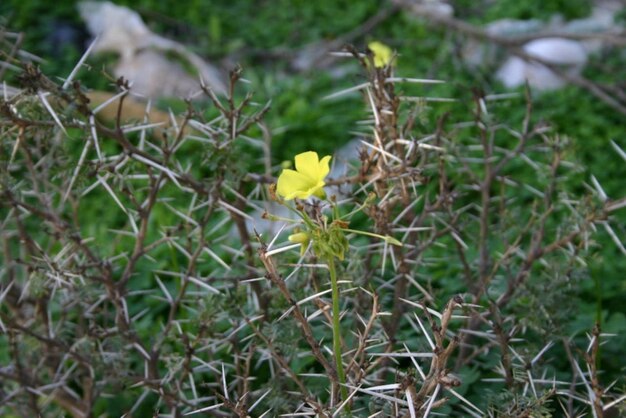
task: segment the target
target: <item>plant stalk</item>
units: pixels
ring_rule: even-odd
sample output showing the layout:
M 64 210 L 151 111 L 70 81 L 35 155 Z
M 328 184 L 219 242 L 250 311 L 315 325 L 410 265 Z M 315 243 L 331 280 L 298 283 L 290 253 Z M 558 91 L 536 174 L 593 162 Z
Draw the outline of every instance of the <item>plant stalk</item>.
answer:
M 340 326 L 340 297 L 334 260 L 334 256 L 330 255 L 327 260 L 330 273 L 332 294 L 332 304 L 333 350 L 335 358 L 337 373 L 339 378 L 341 398 L 344 402 L 348 397 L 348 393 L 345 385 L 346 379 L 342 361 L 342 350 Z M 346 411 L 350 411 L 349 405 L 345 406 Z

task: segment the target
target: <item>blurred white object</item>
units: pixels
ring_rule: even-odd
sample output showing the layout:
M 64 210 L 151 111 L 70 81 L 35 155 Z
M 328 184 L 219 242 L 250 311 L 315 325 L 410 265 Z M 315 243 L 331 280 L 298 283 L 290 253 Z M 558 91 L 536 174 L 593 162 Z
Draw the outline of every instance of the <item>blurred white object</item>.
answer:
M 443 18 L 453 16 L 454 12 L 453 6 L 444 2 L 440 0 L 419 0 L 411 4 L 412 10 L 417 14 L 421 16 L 431 16 Z
M 200 89 L 200 78 L 217 93 L 224 94 L 226 89 L 218 70 L 181 44 L 152 33 L 136 12 L 109 2 L 88 2 L 78 3 L 78 9 L 90 32 L 97 40 L 93 48 L 93 52 L 116 52 L 121 56 L 113 73 L 118 77 L 122 76 L 132 82 L 133 92 L 152 98 L 167 96 L 187 97 Z M 186 61 L 197 70 L 197 74 L 188 74 L 180 63 L 172 61 L 164 55 L 168 52 L 174 52 L 181 60 Z
M 529 42 L 523 46 L 523 51 L 530 56 L 561 67 L 566 72 L 570 74 L 579 74 L 587 61 L 587 52 L 580 42 L 559 38 L 544 38 Z M 507 88 L 514 88 L 522 85 L 527 81 L 534 90 L 543 91 L 556 89 L 561 87 L 567 82 L 541 63 L 529 62 L 514 56 L 507 59 L 497 72 L 496 76 Z
M 553 15 L 547 24 L 537 19 L 527 20 L 503 19 L 492 22 L 485 26 L 485 30 L 489 35 L 499 38 L 510 38 L 544 32 L 571 34 L 620 33 L 624 28 L 615 21 L 615 16 L 623 7 L 619 0 L 594 0 L 592 13 L 584 18 L 565 22 L 560 14 Z M 524 52 L 529 55 L 558 66 L 570 74 L 579 74 L 586 63 L 590 54 L 600 51 L 606 44 L 602 39 L 592 37 L 588 39 L 577 41 L 556 37 L 545 37 L 526 43 L 523 47 Z M 546 67 L 538 63 L 527 62 L 517 57 L 509 56 L 499 69 L 496 76 L 507 87 L 514 88 L 523 84 L 528 80 L 531 87 L 538 91 L 558 89 L 567 82 Z M 508 55 L 508 51 L 496 44 L 471 39 L 465 44 L 462 54 L 465 61 L 470 67 L 492 66 Z
M 462 56 L 464 60 L 470 67 L 475 68 L 488 65 L 492 65 L 499 61 L 504 53 L 503 49 L 492 43 L 487 43 L 477 39 L 467 39 L 462 50 Z M 541 21 L 537 19 L 528 20 L 506 19 L 502 19 L 491 22 L 485 26 L 485 30 L 489 35 L 502 38 L 513 38 L 517 36 L 524 35 L 542 30 L 543 25 Z
M 623 7 L 619 0 L 597 0 L 593 7 L 591 15 L 585 18 L 573 20 L 567 23 L 563 28 L 565 32 L 574 34 L 587 33 L 614 33 L 618 34 L 623 31 L 623 26 L 615 22 L 615 16 Z M 600 51 L 604 45 L 602 39 L 589 39 L 581 42 L 588 52 L 593 53 Z

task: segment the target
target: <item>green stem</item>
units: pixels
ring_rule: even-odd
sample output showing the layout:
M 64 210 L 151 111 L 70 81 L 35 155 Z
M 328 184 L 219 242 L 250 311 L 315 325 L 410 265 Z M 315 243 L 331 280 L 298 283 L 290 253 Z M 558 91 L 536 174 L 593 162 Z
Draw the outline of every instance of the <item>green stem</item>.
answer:
M 354 233 L 378 238 L 383 240 L 393 245 L 402 246 L 402 243 L 396 239 L 390 236 L 386 235 L 385 236 L 365 231 L 349 229 L 350 228 L 342 228 L 344 232 Z
M 333 346 L 333 350 L 335 358 L 337 372 L 339 379 L 341 395 L 342 400 L 345 401 L 348 396 L 347 389 L 345 385 L 346 381 L 345 372 L 343 367 L 342 358 L 340 323 L 340 297 L 334 260 L 334 256 L 329 256 L 327 260 L 330 273 L 332 294 Z M 346 405 L 345 409 L 349 412 L 350 410 L 349 405 Z
M 600 279 L 600 276 L 596 270 L 595 275 L 592 271 L 592 274 L 595 280 L 596 300 L 596 325 L 602 329 L 603 326 L 602 321 L 602 304 L 603 300 L 602 283 Z M 596 367 L 599 367 L 600 365 L 602 354 L 602 346 L 600 346 L 596 358 Z
M 283 205 L 289 210 L 299 216 L 311 231 L 315 229 L 315 225 L 314 223 L 306 213 L 305 211 L 300 211 L 292 207 L 288 204 L 284 203 Z

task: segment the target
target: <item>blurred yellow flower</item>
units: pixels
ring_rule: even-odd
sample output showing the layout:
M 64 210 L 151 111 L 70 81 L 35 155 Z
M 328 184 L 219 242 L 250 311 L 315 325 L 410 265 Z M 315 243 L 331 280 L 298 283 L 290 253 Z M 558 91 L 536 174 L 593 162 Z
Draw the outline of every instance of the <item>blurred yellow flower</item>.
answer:
M 386 45 L 382 43 L 377 41 L 373 41 L 368 44 L 368 48 L 373 54 L 374 67 L 380 68 L 384 67 L 390 64 L 392 60 L 393 56 L 393 52 L 391 48 Z
M 324 199 L 325 195 L 323 188 L 325 184 L 324 180 L 330 171 L 329 164 L 331 156 L 326 156 L 319 160 L 318 154 L 312 151 L 308 151 L 295 156 L 295 166 L 296 170 L 284 169 L 280 175 L 277 182 L 277 193 L 286 200 L 291 200 L 295 198 L 305 199 L 313 195 Z

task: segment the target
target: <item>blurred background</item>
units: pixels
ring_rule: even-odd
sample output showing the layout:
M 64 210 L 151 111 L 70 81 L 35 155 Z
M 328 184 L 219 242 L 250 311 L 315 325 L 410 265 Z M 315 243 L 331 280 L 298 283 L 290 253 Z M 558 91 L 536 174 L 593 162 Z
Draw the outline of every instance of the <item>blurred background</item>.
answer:
M 345 136 L 362 112 L 358 95 L 334 101 L 321 101 L 324 96 L 358 82 L 358 66 L 350 60 L 330 57 L 329 52 L 340 50 L 347 42 L 364 51 L 369 40 L 380 40 L 398 52 L 397 74 L 407 77 L 436 78 L 447 82 L 420 90 L 426 96 L 456 98 L 455 104 L 435 104 L 423 119 L 424 124 L 434 123 L 438 114 L 459 109 L 476 88 L 493 95 L 511 91 L 496 77 L 510 54 L 503 46 L 449 25 L 444 21 L 461 22 L 500 39 L 532 37 L 544 33 L 564 33 L 589 37 L 583 57 L 575 44 L 571 55 L 560 58 L 564 63 L 571 59 L 584 80 L 615 89 L 608 94 L 620 105 L 621 112 L 583 88 L 570 83 L 547 94 L 535 94 L 536 116 L 550 121 L 560 133 L 573 137 L 580 151 L 580 157 L 592 166 L 599 164 L 604 169 L 595 176 L 603 176 L 610 164 L 598 150 L 609 150 L 608 139 L 624 144 L 626 54 L 623 28 L 626 12 L 622 1 L 560 0 L 476 0 L 400 2 L 370 0 L 348 1 L 323 0 L 312 2 L 293 0 L 254 1 L 117 1 L 117 5 L 130 7 L 137 15 L 122 14 L 106 16 L 106 8 L 86 7 L 105 3 L 90 3 L 4 0 L 0 5 L 0 14 L 7 29 L 23 32 L 22 48 L 42 58 L 41 67 L 44 73 L 60 77 L 68 75 L 93 38 L 86 22 L 95 21 L 96 29 L 116 31 L 120 25 L 134 26 L 119 20 L 139 18 L 152 33 L 181 44 L 225 73 L 239 63 L 243 67 L 259 101 L 273 100 L 268 125 L 272 127 L 276 157 L 282 159 L 313 145 L 325 152 L 348 140 Z M 113 74 L 120 52 L 109 49 L 92 54 L 87 61 L 92 70 L 80 72 L 80 80 L 91 89 L 112 90 L 100 72 Z M 523 108 L 514 103 L 502 105 L 512 112 L 502 117 L 512 122 L 523 113 Z M 118 40 L 122 47 L 138 37 L 132 29 Z M 544 53 L 548 58 L 564 48 L 558 44 Z M 166 58 L 176 59 L 171 50 L 165 52 Z M 175 99 L 165 105 L 175 106 Z

